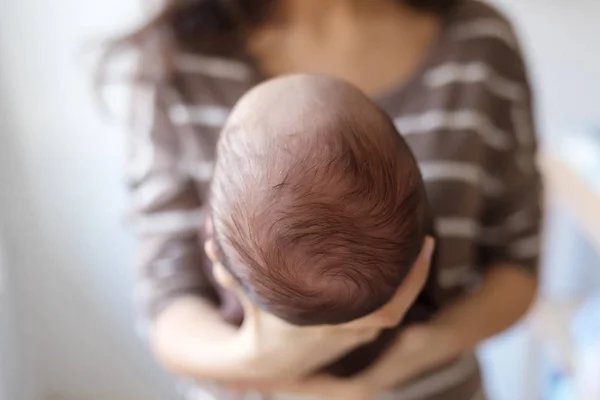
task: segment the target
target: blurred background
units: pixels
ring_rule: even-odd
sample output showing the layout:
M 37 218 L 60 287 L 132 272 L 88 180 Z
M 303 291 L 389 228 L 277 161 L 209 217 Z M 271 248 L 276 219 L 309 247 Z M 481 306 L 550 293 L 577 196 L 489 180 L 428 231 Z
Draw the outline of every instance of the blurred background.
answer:
M 90 80 L 92 65 L 85 50 L 141 21 L 144 14 L 139 0 L 82 1 L 78 0 L 0 0 L 0 400 L 175 400 L 172 380 L 156 366 L 136 333 L 131 295 L 133 278 L 129 265 L 133 242 L 122 219 L 125 197 L 122 173 L 124 125 L 103 120 L 91 95 Z M 480 348 L 485 370 L 491 400 L 540 399 L 600 399 L 600 303 L 597 298 L 600 288 L 600 4 L 598 0 L 494 0 L 513 20 L 523 41 L 537 100 L 537 118 L 543 146 L 540 158 L 548 186 L 548 216 L 541 292 L 538 304 L 526 321 Z M 128 94 L 125 90 L 110 92 L 111 104 L 125 106 Z

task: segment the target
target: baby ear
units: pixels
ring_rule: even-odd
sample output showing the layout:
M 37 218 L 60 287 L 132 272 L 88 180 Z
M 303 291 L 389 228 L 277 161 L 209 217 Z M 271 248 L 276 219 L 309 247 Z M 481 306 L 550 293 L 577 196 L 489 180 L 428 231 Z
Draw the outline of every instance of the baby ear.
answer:
M 204 233 L 207 238 L 212 238 L 214 233 L 213 222 L 211 215 L 208 213 L 204 216 L 204 220 L 203 227 Z
M 243 326 L 248 330 L 256 329 L 258 321 L 263 313 L 255 304 L 250 301 L 246 295 L 241 289 L 239 285 L 233 277 L 220 262 L 214 262 L 212 271 L 216 282 L 234 296 L 240 303 L 243 310 L 243 315 L 244 319 Z
M 213 273 L 214 277 L 218 284 L 222 286 L 223 288 L 231 290 L 237 292 L 237 286 L 235 281 L 231 274 L 226 270 L 222 264 L 218 262 L 214 262 L 213 267 Z
M 218 284 L 227 289 L 232 290 L 238 289 L 236 283 L 234 279 L 228 271 L 227 271 L 219 260 L 217 250 L 215 243 L 213 239 L 209 238 L 209 239 L 205 241 L 204 247 L 205 253 L 211 262 L 212 264 L 212 272 L 214 277 Z
M 206 241 L 204 243 L 204 247 L 205 253 L 209 259 L 213 264 L 218 264 L 219 262 L 217 254 L 218 254 L 217 248 L 213 238 L 212 237 L 208 237 Z

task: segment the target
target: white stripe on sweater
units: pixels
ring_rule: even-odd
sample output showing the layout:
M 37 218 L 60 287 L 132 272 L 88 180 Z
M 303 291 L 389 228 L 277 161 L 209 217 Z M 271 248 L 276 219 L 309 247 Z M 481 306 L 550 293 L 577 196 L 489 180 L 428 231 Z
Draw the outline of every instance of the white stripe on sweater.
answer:
M 453 29 L 450 33 L 451 37 L 455 40 L 468 40 L 484 38 L 494 38 L 504 43 L 509 47 L 516 50 L 518 47 L 517 40 L 511 28 L 507 23 L 495 18 L 481 18 L 476 20 L 470 21 L 462 24 Z
M 426 72 L 424 76 L 424 83 L 427 87 L 434 88 L 442 87 L 450 84 L 463 83 L 483 83 L 490 92 L 502 98 L 512 101 L 517 101 L 524 98 L 525 92 L 522 85 L 502 76 L 495 71 L 488 65 L 482 62 L 473 62 L 462 64 L 454 62 L 448 62 L 432 69 Z
M 241 62 L 229 60 L 221 58 L 204 56 L 200 55 L 185 54 L 178 57 L 175 61 L 175 65 L 178 70 L 182 72 L 195 73 L 202 74 L 212 78 L 216 78 L 227 79 L 235 81 L 245 81 L 251 76 L 252 72 L 250 68 L 245 64 Z
M 436 233 L 441 237 L 449 237 L 470 239 L 475 237 L 480 233 L 480 228 L 477 222 L 474 219 L 457 217 L 455 218 L 444 217 L 436 219 L 435 223 L 436 227 Z
M 476 185 L 481 184 L 483 172 L 480 167 L 472 163 L 453 161 L 434 161 L 430 162 L 423 162 L 419 163 L 419 167 L 424 180 L 427 181 L 453 180 L 457 180 Z
M 521 234 L 532 227 L 536 225 L 533 212 L 528 208 L 524 208 L 505 218 L 503 222 L 497 225 L 489 225 L 482 228 L 480 235 L 478 239 L 481 244 L 488 246 L 502 246 L 510 241 L 514 237 Z
M 504 150 L 509 148 L 511 142 L 510 135 L 493 125 L 486 115 L 471 109 L 457 110 L 459 111 L 431 110 L 420 114 L 403 116 L 395 119 L 396 126 L 402 135 L 421 134 L 446 130 L 471 130 L 477 133 L 485 144 L 493 148 Z
M 534 132 L 530 113 L 528 110 L 528 106 L 524 100 L 514 102 L 511 111 L 511 116 L 518 144 L 518 146 L 515 157 L 517 165 L 523 175 L 529 177 L 536 171 L 535 158 L 532 154 L 535 142 Z
M 424 181 L 429 182 L 436 181 L 455 181 L 464 182 L 478 187 L 481 186 L 485 194 L 489 196 L 497 196 L 502 192 L 503 186 L 501 182 L 488 175 L 481 167 L 473 163 L 456 161 L 431 161 L 418 163 L 421 171 Z
M 218 106 L 197 106 L 178 104 L 171 107 L 169 111 L 169 115 L 172 123 L 179 126 L 191 124 L 192 125 L 200 125 L 208 127 L 219 128 L 225 124 L 231 110 L 227 108 Z
M 136 118 L 135 117 L 131 136 L 133 153 L 127 166 L 127 174 L 130 181 L 137 182 L 141 181 L 150 171 L 154 163 L 155 155 L 155 149 L 152 140 L 152 132 L 155 116 L 156 91 L 153 87 L 143 85 L 138 89 L 135 106 Z
M 143 215 L 138 217 L 133 220 L 133 225 L 136 233 L 142 235 L 187 233 L 197 231 L 204 219 L 204 215 L 202 210 L 199 209 L 195 210 L 188 210 L 168 211 Z
M 470 268 L 466 266 L 456 266 L 458 267 L 447 268 L 443 268 L 439 270 L 437 278 L 438 284 L 443 288 L 447 288 L 460 286 L 464 285 L 467 279 Z
M 151 208 L 157 203 L 162 203 L 172 198 L 181 192 L 183 181 L 176 176 L 168 174 L 161 174 L 145 179 L 131 194 L 131 202 L 134 209 L 141 210 Z
M 506 218 L 503 225 L 509 232 L 514 233 L 519 233 L 524 231 L 528 229 L 535 223 L 531 210 L 528 208 L 523 208 L 514 213 Z
M 190 176 L 199 181 L 203 182 L 207 182 L 211 181 L 214 173 L 214 169 L 215 165 L 213 161 L 193 161 L 188 164 L 187 168 L 186 168 Z
M 507 228 L 503 225 L 499 226 L 481 227 L 477 221 L 471 218 L 457 217 L 444 217 L 437 218 L 435 222 L 437 234 L 441 237 L 459 238 L 470 239 L 477 238 L 480 243 L 491 246 L 497 245 L 498 246 L 505 244 L 510 240 L 510 236 L 507 236 Z M 519 244 L 514 252 L 525 252 Z M 524 246 L 529 243 L 523 243 Z
M 539 255 L 540 248 L 541 244 L 541 240 L 540 235 L 536 233 L 536 234 L 524 238 L 518 239 L 514 241 L 509 245 L 508 250 L 510 255 L 519 258 L 527 259 L 535 257 Z

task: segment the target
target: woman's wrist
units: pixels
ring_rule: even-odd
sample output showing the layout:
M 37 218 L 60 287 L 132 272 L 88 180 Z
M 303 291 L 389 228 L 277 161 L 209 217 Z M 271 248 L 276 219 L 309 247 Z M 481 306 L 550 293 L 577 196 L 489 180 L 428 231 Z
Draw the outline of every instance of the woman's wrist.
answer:
M 467 342 L 465 333 L 461 327 L 450 323 L 434 320 L 428 326 L 434 333 L 435 340 L 431 344 L 439 355 L 440 353 L 440 359 L 449 361 L 454 358 L 458 357 L 466 351 L 468 351 L 472 346 Z
M 361 385 L 374 393 L 381 393 L 403 384 L 421 374 L 434 369 L 450 361 L 461 353 L 460 348 L 456 339 L 457 335 L 448 326 L 438 325 L 431 323 L 407 327 L 398 337 L 395 344 L 388 350 L 386 355 L 373 366 L 356 378 Z
M 443 332 L 442 336 L 448 345 L 448 350 L 454 349 L 456 355 L 472 350 L 482 341 L 507 329 L 522 317 L 531 303 L 535 295 L 536 280 L 517 266 L 501 264 L 488 267 L 481 286 L 476 290 L 465 295 L 441 311 L 431 323 L 438 331 Z

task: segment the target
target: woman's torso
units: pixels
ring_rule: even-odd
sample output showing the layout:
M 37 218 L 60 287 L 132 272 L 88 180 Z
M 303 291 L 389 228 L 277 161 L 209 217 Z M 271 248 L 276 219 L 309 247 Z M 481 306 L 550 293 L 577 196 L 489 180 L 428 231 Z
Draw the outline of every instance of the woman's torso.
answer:
M 437 278 L 443 301 L 449 301 L 464 293 L 471 282 L 477 264 L 478 228 L 483 205 L 498 189 L 493 177 L 485 175 L 488 167 L 507 144 L 502 137 L 503 119 L 510 119 L 511 99 L 489 89 L 486 68 L 494 69 L 486 59 L 490 53 L 505 53 L 509 58 L 502 61 L 509 64 L 512 50 L 502 38 L 484 33 L 468 35 L 460 28 L 476 23 L 482 19 L 494 20 L 497 26 L 506 25 L 506 32 L 511 32 L 509 25 L 493 10 L 479 2 L 469 2 L 470 7 L 465 7 L 449 20 L 417 73 L 405 83 L 373 98 L 390 115 L 419 162 L 435 221 L 435 227 L 438 238 L 436 246 L 439 270 Z M 177 58 L 176 90 L 168 111 L 172 123 L 178 127 L 179 143 L 183 149 L 185 168 L 194 181 L 202 204 L 206 202 L 220 129 L 236 101 L 261 79 L 261 74 L 246 64 L 189 54 Z
M 405 82 L 373 98 L 390 116 L 419 161 L 435 221 L 437 269 L 434 279 L 439 288 L 439 301 L 446 303 L 458 298 L 477 283 L 482 258 L 481 249 L 486 236 L 483 219 L 487 208 L 503 190 L 498 178 L 488 171 L 499 170 L 497 165 L 503 154 L 512 144 L 506 133 L 511 131 L 515 101 L 526 101 L 528 88 L 519 86 L 523 81 L 520 75 L 521 59 L 510 25 L 495 11 L 482 3 L 469 1 L 447 19 L 439 35 L 439 39 L 431 48 L 417 72 Z M 166 112 L 176 129 L 183 159 L 181 165 L 193 180 L 201 203 L 206 203 L 215 155 L 215 148 L 220 129 L 233 105 L 249 89 L 264 77 L 254 67 L 239 62 L 189 54 L 180 56 L 175 60 L 176 73 Z

